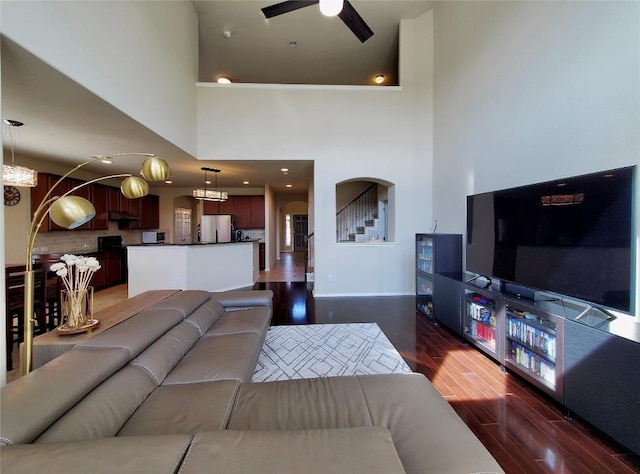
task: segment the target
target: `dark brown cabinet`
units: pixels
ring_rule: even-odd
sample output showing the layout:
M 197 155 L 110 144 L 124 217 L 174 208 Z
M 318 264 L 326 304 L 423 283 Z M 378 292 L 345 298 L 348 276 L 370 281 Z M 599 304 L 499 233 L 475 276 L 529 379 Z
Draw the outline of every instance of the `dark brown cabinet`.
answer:
M 159 196 L 155 195 L 148 195 L 140 199 L 141 209 L 141 229 L 159 229 Z
M 251 204 L 251 217 L 250 221 L 251 225 L 251 228 L 265 228 L 265 201 L 264 196 L 253 196 L 250 198 Z
M 96 215 L 91 222 L 93 230 L 107 230 L 108 228 L 109 195 L 109 187 L 98 184 L 92 184 L 92 196 L 91 200 L 96 210 Z
M 247 229 L 251 228 L 251 203 L 250 198 L 242 196 L 238 196 L 234 198 L 234 225 L 236 229 Z
M 99 289 L 121 283 L 123 280 L 123 271 L 122 262 L 123 256 L 121 251 L 107 251 L 103 252 L 95 252 L 86 255 L 96 258 L 100 264 L 101 268 L 96 272 L 94 274 L 91 280 L 91 284 L 95 289 Z
M 109 211 L 126 211 L 138 217 L 138 221 L 119 222 L 119 229 L 157 229 L 159 225 L 159 197 L 155 195 L 149 195 L 139 199 L 128 199 L 122 196 L 120 189 L 96 183 L 92 183 L 78 188 L 73 194 L 89 200 L 95 207 L 96 215 L 93 219 L 75 230 L 107 230 L 109 226 Z M 57 175 L 46 173 L 39 173 L 37 186 L 31 189 L 31 215 L 35 212 L 49 191 L 55 186 L 49 198 L 63 195 L 72 189 L 83 184 L 83 181 L 68 177 L 56 185 L 61 177 Z M 66 230 L 53 222 L 47 214 L 39 232 Z
M 264 196 L 235 196 L 234 209 L 234 224 L 236 229 L 262 229 L 265 227 L 264 204 Z
M 249 229 L 263 229 L 265 226 L 265 210 L 264 205 L 265 201 L 264 196 L 230 196 L 227 201 L 222 202 L 204 201 L 203 209 L 204 215 L 211 215 L 228 214 L 233 215 L 234 228 L 242 230 Z
M 232 215 L 235 213 L 234 209 L 235 199 L 232 195 L 226 201 L 222 202 L 208 201 L 204 201 L 204 206 L 203 213 L 206 215 Z
M 259 270 L 264 270 L 265 268 L 265 244 L 263 243 L 259 243 Z

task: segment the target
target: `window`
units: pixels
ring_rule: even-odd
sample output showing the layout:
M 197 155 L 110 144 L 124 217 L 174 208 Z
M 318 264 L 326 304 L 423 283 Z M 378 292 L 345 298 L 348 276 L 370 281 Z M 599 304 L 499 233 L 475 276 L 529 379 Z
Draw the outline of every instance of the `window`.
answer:
M 287 248 L 291 248 L 292 242 L 292 231 L 291 218 L 291 214 L 285 214 L 285 238 L 284 247 Z

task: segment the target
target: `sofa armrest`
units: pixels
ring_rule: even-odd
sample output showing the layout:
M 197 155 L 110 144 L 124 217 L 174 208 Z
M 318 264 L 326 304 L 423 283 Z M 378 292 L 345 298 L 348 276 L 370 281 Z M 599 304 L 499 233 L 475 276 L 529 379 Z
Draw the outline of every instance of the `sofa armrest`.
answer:
M 272 303 L 273 293 L 271 290 L 231 290 L 233 291 L 219 292 L 211 292 L 211 298 L 219 302 L 224 306 L 226 311 L 230 311 L 265 306 L 270 307 Z
M 166 435 L 156 436 L 121 437 L 62 443 L 27 444 L 7 446 L 0 448 L 0 471 L 4 473 L 19 474 L 31 474 L 39 472 L 64 473 L 82 472 L 101 473 L 173 473 L 177 471 L 192 440 L 192 435 Z
M 179 473 L 184 474 L 209 472 L 234 473 L 290 473 L 323 474 L 329 473 L 398 474 L 405 472 L 396 452 L 389 431 L 381 426 L 322 430 L 278 431 L 234 431 L 230 430 L 198 433 L 195 437 Z

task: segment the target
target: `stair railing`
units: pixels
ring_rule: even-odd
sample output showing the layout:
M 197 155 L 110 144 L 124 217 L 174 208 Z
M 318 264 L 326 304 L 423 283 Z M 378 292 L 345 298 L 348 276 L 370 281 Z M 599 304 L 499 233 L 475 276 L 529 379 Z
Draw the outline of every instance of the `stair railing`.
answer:
M 377 184 L 373 183 L 367 188 L 336 213 L 336 242 L 351 241 L 351 235 L 358 233 L 358 228 L 364 228 L 366 225 L 366 221 L 375 218 L 377 211 Z

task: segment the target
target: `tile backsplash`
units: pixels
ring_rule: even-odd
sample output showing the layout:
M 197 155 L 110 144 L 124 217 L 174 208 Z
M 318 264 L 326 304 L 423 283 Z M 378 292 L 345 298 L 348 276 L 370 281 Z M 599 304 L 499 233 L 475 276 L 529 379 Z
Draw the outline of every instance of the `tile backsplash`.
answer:
M 117 222 L 109 222 L 109 229 L 97 231 L 83 230 L 74 230 L 43 232 L 39 233 L 36 239 L 33 252 L 34 254 L 53 253 L 71 253 L 75 254 L 93 252 L 97 251 L 97 238 L 102 236 L 117 235 L 121 235 L 123 239 L 123 245 L 132 245 L 141 243 L 141 230 L 119 230 Z
M 264 241 L 265 235 L 265 230 L 263 229 L 251 229 L 249 230 L 242 230 L 243 235 L 243 239 L 244 238 L 248 236 L 251 239 L 259 239 L 263 241 Z

